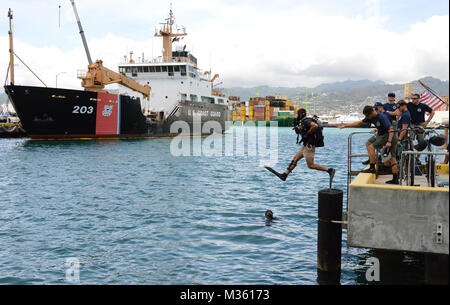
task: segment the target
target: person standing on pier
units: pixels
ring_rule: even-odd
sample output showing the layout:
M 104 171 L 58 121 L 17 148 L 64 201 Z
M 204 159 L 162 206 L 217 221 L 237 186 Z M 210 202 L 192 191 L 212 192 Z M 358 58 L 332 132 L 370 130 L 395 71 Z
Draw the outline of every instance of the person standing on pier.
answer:
M 401 114 L 397 124 L 398 128 L 399 126 L 398 146 L 400 146 L 404 140 L 408 140 L 405 137 L 407 133 L 407 129 L 410 127 L 411 123 L 411 115 L 407 107 L 407 103 L 403 100 L 402 99 L 399 103 L 399 111 Z
M 322 130 L 314 119 L 307 117 L 307 113 L 305 109 L 301 108 L 298 112 L 297 117 L 294 124 L 294 128 L 297 134 L 302 136 L 302 140 L 298 144 L 304 144 L 297 153 L 284 173 L 279 173 L 271 168 L 266 166 L 265 168 L 277 176 L 282 180 L 285 181 L 290 173 L 295 169 L 299 160 L 305 158 L 308 168 L 310 169 L 327 172 L 330 177 L 330 188 L 336 171 L 332 168 L 327 168 L 321 165 L 314 163 L 315 151 L 316 147 L 323 147 L 323 139 Z
M 366 143 L 367 150 L 369 154 L 370 168 L 361 172 L 366 173 L 376 174 L 376 170 L 375 166 L 376 162 L 376 156 L 375 149 L 384 149 L 384 153 L 390 154 L 390 163 L 392 167 L 393 179 L 385 183 L 391 184 L 399 184 L 398 167 L 396 156 L 397 140 L 393 127 L 387 116 L 382 113 L 378 113 L 373 107 L 368 105 L 364 107 L 363 113 L 365 117 L 363 120 L 339 126 L 340 129 L 347 128 L 355 128 L 367 123 L 374 124 L 377 129 L 377 134 L 368 140 Z
M 407 129 L 410 128 L 411 122 L 411 116 L 409 110 L 408 112 L 407 104 L 404 100 L 400 100 L 398 106 L 398 110 L 400 113 L 400 117 L 397 123 L 399 135 L 398 133 L 398 140 L 397 142 L 398 150 L 397 154 L 399 160 L 402 150 L 408 147 L 408 143 L 409 139 L 405 136 L 407 136 Z
M 398 108 L 396 102 L 396 97 L 395 93 L 392 93 L 392 92 L 388 94 L 388 102 L 382 105 L 385 111 L 385 114 L 388 115 L 390 121 L 393 126 L 394 130 L 397 129 L 397 123 L 396 118 L 398 113 L 397 110 Z
M 434 116 L 435 112 L 432 108 L 425 104 L 420 102 L 420 95 L 415 93 L 411 95 L 411 102 L 406 105 L 410 113 L 411 117 L 411 128 L 415 128 L 419 127 L 426 128 Z M 414 131 L 415 137 L 417 138 L 419 147 L 423 147 L 422 151 L 426 147 L 426 143 L 424 137 L 424 131 Z M 425 120 L 425 112 L 430 114 L 427 120 Z

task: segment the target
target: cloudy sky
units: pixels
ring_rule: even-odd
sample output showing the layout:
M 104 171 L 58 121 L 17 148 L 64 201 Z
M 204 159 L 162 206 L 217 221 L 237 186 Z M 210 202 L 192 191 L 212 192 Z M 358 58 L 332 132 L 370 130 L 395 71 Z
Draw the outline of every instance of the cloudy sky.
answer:
M 141 0 L 76 0 L 93 59 L 101 58 L 109 68 L 115 69 L 125 54 L 133 50 L 136 58 L 143 55 L 147 58 L 160 55 L 162 44 L 161 39 L 153 37 L 155 27 L 166 18 L 172 1 L 177 24 L 185 27 L 190 35 L 182 42 L 198 57 L 200 67 L 220 74 L 225 87 L 266 85 L 277 86 L 315 86 L 324 82 L 365 79 L 385 81 L 391 83 L 402 83 L 426 76 L 432 76 L 445 80 L 449 80 L 449 0 L 282 0 L 177 0 L 167 1 Z M 80 82 L 76 78 L 76 69 L 86 69 L 87 62 L 69 0 L 0 0 L 0 76 L 4 82 L 8 62 L 8 26 L 7 11 L 10 6 L 14 12 L 15 52 L 50 86 L 54 86 L 56 73 L 66 72 L 59 77 L 59 87 L 80 88 Z M 16 62 L 16 83 L 34 85 L 40 84 L 20 63 Z M 62 6 L 59 28 L 58 5 Z

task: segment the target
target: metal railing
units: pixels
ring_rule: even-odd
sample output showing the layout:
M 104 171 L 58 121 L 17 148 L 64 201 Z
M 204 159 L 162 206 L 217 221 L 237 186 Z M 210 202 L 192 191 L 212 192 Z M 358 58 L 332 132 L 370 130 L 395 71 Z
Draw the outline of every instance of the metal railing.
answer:
M 400 185 L 403 185 L 404 179 L 407 186 L 414 186 L 415 175 L 416 169 L 416 159 L 417 155 L 426 155 L 428 160 L 426 166 L 427 164 L 427 185 L 430 187 L 435 187 L 436 175 L 437 169 L 436 156 L 447 156 L 450 154 L 447 152 L 430 152 L 408 151 L 403 151 L 401 155 L 400 166 L 400 176 L 399 174 Z M 406 171 L 405 170 L 404 166 L 406 166 Z M 415 168 L 411 168 L 412 165 Z M 405 177 L 405 172 L 407 173 Z M 406 161 L 406 164 L 403 162 Z M 412 162 L 409 161 L 412 160 Z
M 175 115 L 175 114 L 179 109 L 181 107 L 178 103 L 172 110 L 167 117 L 167 119 L 168 119 L 174 115 Z
M 373 134 L 370 132 L 353 132 L 349 134 L 348 139 L 348 155 L 347 160 L 348 158 L 347 179 L 347 205 L 348 207 L 349 190 L 349 186 L 351 182 L 351 178 L 358 175 L 361 171 L 353 171 L 352 168 L 352 158 L 356 158 L 369 157 L 369 155 L 367 154 L 353 154 L 352 151 L 352 144 L 353 136 L 359 134 Z
M 88 72 L 89 71 L 84 69 L 80 69 L 78 70 L 77 71 L 77 77 L 86 77 Z

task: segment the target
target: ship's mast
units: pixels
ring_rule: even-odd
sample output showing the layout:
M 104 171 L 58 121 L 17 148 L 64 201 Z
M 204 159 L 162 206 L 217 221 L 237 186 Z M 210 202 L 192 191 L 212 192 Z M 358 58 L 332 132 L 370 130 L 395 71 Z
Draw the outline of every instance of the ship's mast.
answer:
M 75 2 L 74 0 L 70 0 L 71 4 L 72 4 L 75 15 L 80 33 L 85 50 L 88 60 L 89 65 L 93 64 L 89 50 L 84 33 L 78 13 L 76 7 Z
M 10 54 L 10 81 L 11 85 L 14 85 L 14 60 L 13 41 L 12 22 L 13 15 L 11 10 L 10 8 L 8 12 L 9 24 L 9 42 L 10 46 L 9 50 Z
M 169 16 L 166 23 L 162 25 L 162 26 L 158 33 L 155 34 L 155 37 L 162 37 L 163 39 L 163 61 L 166 62 L 171 62 L 172 60 L 172 39 L 176 37 L 186 36 L 188 34 L 183 31 L 182 33 L 173 33 L 174 17 L 173 12 L 171 7 L 170 11 Z

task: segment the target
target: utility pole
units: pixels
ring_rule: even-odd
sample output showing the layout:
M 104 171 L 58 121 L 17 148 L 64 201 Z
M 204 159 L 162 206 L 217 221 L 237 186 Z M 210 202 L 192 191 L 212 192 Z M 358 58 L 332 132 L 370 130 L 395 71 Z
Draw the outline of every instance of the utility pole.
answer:
M 305 96 L 305 100 L 306 106 L 305 104 L 305 109 L 307 112 L 308 102 L 308 90 L 306 87 Z
M 314 103 L 314 115 L 316 115 L 317 114 L 316 109 L 316 98 L 315 100 L 314 96 L 312 92 L 312 99 Z
M 10 84 L 13 85 L 14 85 L 14 60 L 13 41 L 12 22 L 13 14 L 11 9 L 10 8 L 8 12 L 9 24 L 9 42 L 10 46 L 9 50 L 10 54 Z

